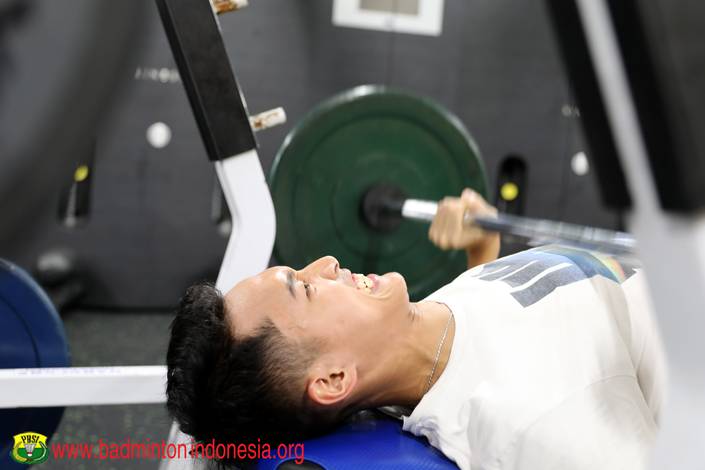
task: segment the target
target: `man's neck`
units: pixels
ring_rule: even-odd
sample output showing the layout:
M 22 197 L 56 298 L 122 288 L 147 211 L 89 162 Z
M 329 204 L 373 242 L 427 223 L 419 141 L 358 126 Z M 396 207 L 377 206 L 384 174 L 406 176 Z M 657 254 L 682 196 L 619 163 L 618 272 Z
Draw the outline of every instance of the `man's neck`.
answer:
M 390 405 L 415 406 L 432 385 L 436 382 L 445 369 L 450 355 L 456 327 L 450 310 L 446 305 L 434 302 L 420 302 L 411 305 L 413 318 L 408 325 L 408 334 L 403 335 L 400 344 L 396 344 L 392 353 L 382 368 L 384 376 L 373 378 L 370 384 L 367 407 L 374 407 Z

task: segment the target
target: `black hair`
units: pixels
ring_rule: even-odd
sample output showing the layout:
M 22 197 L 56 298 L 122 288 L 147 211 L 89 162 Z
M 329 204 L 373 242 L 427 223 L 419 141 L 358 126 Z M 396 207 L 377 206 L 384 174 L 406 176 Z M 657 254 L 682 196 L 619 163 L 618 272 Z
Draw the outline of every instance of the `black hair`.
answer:
M 312 405 L 305 392 L 305 373 L 315 357 L 316 346 L 296 344 L 286 338 L 268 319 L 249 336 L 240 336 L 228 320 L 223 295 L 211 284 L 198 284 L 189 288 L 180 302 L 171 327 L 171 336 L 167 356 L 168 377 L 167 390 L 167 408 L 184 432 L 192 436 L 196 442 L 248 443 L 267 442 L 273 445 L 284 442 L 300 441 L 325 429 L 329 421 L 313 410 Z

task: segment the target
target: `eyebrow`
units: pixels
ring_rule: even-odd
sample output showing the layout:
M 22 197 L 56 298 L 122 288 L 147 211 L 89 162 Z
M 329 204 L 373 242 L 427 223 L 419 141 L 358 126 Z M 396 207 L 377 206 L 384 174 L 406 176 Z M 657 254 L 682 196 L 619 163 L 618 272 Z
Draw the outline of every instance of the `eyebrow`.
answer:
M 291 295 L 294 299 L 296 298 L 294 277 L 294 273 L 292 270 L 288 270 L 286 274 L 286 281 L 287 287 Z

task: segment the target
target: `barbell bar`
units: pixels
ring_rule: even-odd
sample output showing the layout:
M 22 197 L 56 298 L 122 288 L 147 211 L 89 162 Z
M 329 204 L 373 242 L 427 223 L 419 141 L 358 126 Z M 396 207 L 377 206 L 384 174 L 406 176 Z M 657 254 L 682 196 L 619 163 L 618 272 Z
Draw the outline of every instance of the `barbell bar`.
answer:
M 498 214 L 494 216 L 477 216 L 466 212 L 463 223 L 469 226 L 473 225 L 487 231 L 496 232 L 525 239 L 532 245 L 543 245 L 553 243 L 563 244 L 615 254 L 632 254 L 636 246 L 636 240 L 629 233 L 569 223 L 525 217 L 509 214 Z M 403 190 L 391 184 L 375 184 L 364 193 L 361 203 L 360 211 L 364 220 L 371 228 L 381 232 L 396 229 L 401 219 L 432 222 L 438 212 L 438 203 L 430 200 L 407 198 Z
M 570 223 L 531 218 L 508 214 L 499 214 L 495 217 L 487 216 L 478 216 L 467 213 L 464 216 L 464 223 L 469 226 L 474 225 L 484 230 L 527 239 L 532 244 L 562 243 L 617 254 L 630 254 L 634 252 L 636 245 L 635 239 L 628 233 Z M 401 216 L 407 219 L 431 222 L 437 213 L 438 203 L 432 201 L 413 199 L 406 199 L 400 205 L 388 204 L 385 209 L 395 211 L 401 206 Z

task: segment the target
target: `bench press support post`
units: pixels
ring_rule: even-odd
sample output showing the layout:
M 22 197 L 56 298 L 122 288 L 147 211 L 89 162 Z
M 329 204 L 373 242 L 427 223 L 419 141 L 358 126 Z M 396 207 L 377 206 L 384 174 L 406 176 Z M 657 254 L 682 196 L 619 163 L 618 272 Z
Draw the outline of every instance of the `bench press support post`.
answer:
M 274 207 L 257 151 L 257 146 L 249 114 L 226 52 L 217 18 L 208 0 L 156 0 L 170 45 L 187 93 L 209 159 L 213 161 L 233 222 L 233 228 L 216 284 L 223 294 L 242 279 L 258 273 L 268 266 L 276 232 Z M 163 470 L 200 468 L 200 462 L 189 459 L 163 460 L 159 467 Z M 168 442 L 188 442 L 191 438 L 180 431 L 177 424 L 173 423 Z

